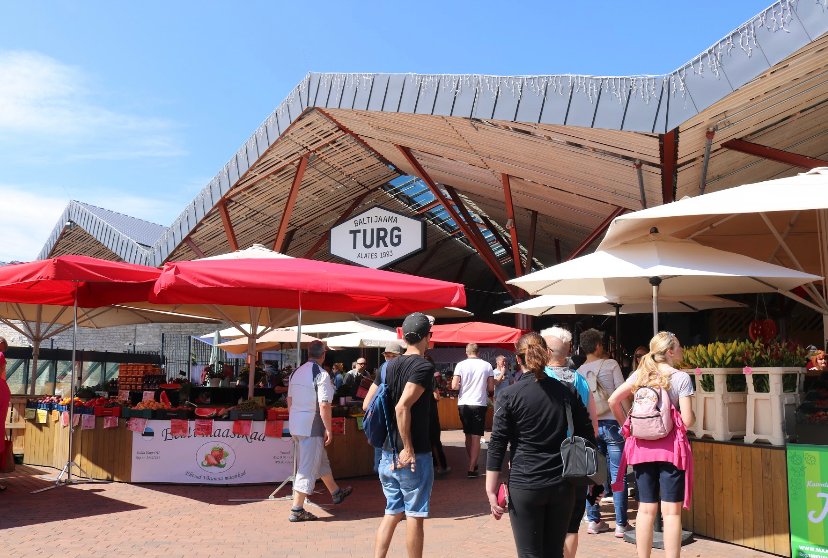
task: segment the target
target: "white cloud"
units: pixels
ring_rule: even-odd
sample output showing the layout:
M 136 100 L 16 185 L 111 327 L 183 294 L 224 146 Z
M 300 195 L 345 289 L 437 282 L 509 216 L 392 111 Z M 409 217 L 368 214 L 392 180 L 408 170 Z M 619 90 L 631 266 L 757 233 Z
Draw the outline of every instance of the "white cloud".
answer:
M 4 211 L 0 223 L 0 261 L 27 261 L 35 259 L 69 201 L 65 198 L 45 194 L 40 192 L 36 193 L 30 189 L 0 184 L 0 198 L 3 202 Z
M 174 157 L 186 154 L 175 137 L 176 125 L 167 119 L 130 114 L 106 108 L 93 94 L 92 79 L 81 70 L 39 53 L 24 51 L 0 51 L 0 105 L 0 145 L 21 150 L 29 161 L 64 162 L 82 160 L 119 160 L 143 158 Z

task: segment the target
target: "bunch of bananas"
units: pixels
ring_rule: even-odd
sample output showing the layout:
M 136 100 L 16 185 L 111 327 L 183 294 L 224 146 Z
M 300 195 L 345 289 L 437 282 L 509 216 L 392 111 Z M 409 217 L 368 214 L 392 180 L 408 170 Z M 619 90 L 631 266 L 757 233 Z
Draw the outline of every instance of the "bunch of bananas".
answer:
M 736 340 L 729 342 L 717 342 L 687 347 L 683 348 L 683 357 L 682 368 L 723 368 L 738 367 L 742 365 L 743 356 L 746 348 L 753 345 L 747 341 Z

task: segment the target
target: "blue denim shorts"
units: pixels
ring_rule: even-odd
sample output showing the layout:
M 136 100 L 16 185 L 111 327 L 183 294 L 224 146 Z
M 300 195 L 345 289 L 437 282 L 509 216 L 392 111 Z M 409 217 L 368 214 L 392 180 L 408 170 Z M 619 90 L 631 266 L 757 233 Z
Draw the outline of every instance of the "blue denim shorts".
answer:
M 432 453 L 423 453 L 415 454 L 415 471 L 411 471 L 410 467 L 399 469 L 392 469 L 393 454 L 383 450 L 379 466 L 379 477 L 386 500 L 385 515 L 394 515 L 405 512 L 406 516 L 428 518 L 430 497 L 434 476 Z

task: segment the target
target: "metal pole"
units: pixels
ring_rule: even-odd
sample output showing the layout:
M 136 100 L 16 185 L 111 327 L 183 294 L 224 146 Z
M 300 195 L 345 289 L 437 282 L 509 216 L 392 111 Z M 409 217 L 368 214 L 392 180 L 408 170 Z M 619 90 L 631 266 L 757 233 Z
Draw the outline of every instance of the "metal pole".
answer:
M 611 303 L 615 310 L 615 348 L 614 346 L 615 354 L 615 360 L 619 362 L 621 361 L 620 354 L 620 340 L 619 336 L 620 330 L 620 309 L 622 305 L 617 303 Z
M 296 359 L 296 364 L 294 370 L 300 366 L 301 366 L 301 338 L 302 314 L 301 291 L 299 294 L 299 301 L 297 327 L 297 336 Z
M 72 480 L 72 476 L 71 472 L 73 460 L 74 413 L 75 383 L 76 351 L 77 327 L 77 287 L 74 294 L 73 309 L 73 324 L 71 368 L 70 379 L 69 430 L 67 469 L 67 483 L 71 484 Z
M 652 286 L 652 293 L 653 315 L 653 337 L 659 332 L 658 325 L 658 295 L 659 285 L 661 284 L 662 280 L 659 276 L 649 277 L 649 282 Z

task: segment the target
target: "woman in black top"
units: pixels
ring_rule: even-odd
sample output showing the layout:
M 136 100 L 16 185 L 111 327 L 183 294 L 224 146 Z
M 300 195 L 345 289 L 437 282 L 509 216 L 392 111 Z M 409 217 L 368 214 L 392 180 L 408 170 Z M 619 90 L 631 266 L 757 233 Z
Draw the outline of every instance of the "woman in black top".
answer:
M 509 511 L 518 557 L 562 557 L 565 537 L 576 489 L 561 477 L 563 467 L 559 448 L 567 435 L 565 403 L 568 399 L 572 410 L 575 434 L 594 442 L 594 433 L 586 408 L 563 384 L 547 376 L 544 371 L 548 356 L 546 343 L 538 333 L 527 333 L 516 344 L 517 361 L 524 373 L 519 381 L 503 390 L 497 398 L 492 434 L 488 449 L 486 489 L 493 517 L 499 520 L 505 510 L 497 504 L 497 491 L 500 480 L 499 475 L 508 444 L 511 451 L 509 481 Z

